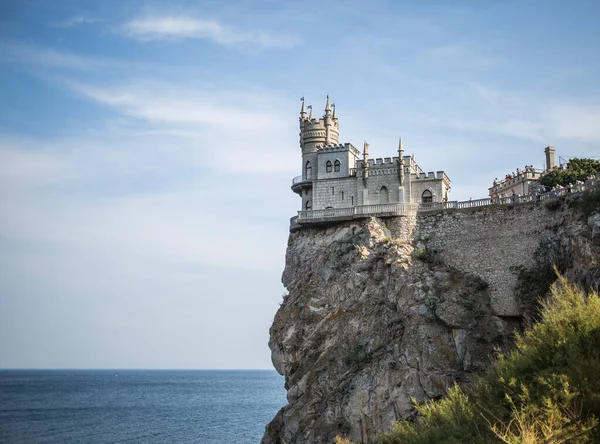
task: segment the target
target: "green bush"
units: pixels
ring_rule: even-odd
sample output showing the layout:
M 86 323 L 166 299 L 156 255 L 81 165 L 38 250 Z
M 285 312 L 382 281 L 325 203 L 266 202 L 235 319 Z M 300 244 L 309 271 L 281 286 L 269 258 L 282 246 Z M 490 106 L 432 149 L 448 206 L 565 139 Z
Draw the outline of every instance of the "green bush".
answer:
M 580 212 L 583 217 L 587 219 L 592 213 L 596 211 L 600 211 L 600 186 L 595 186 L 593 189 L 587 190 L 582 194 L 580 199 L 574 200 L 571 205 L 575 209 Z
M 540 181 L 541 184 L 547 187 L 553 187 L 557 185 L 565 186 L 569 184 L 574 184 L 578 181 L 584 181 L 589 176 L 600 172 L 600 161 L 592 159 L 580 158 L 574 158 L 569 160 L 566 169 L 555 169 L 544 176 Z
M 522 335 L 517 336 L 515 350 L 507 356 L 500 353 L 494 366 L 487 375 L 463 390 L 457 386 L 452 387 L 444 399 L 416 405 L 419 415 L 415 421 L 402 421 L 396 424 L 394 432 L 380 437 L 381 444 L 470 443 L 577 443 L 600 442 L 600 432 L 597 426 L 600 415 L 600 300 L 597 293 L 586 295 L 560 276 L 551 288 L 551 297 L 541 303 L 540 321 Z

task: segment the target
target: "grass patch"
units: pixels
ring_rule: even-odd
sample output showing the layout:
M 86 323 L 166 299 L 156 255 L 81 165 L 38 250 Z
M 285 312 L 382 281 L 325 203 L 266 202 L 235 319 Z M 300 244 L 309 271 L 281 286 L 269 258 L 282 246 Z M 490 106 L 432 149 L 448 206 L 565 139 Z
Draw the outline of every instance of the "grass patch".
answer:
M 600 415 L 600 380 L 598 373 L 600 366 L 600 300 L 597 293 L 586 295 L 559 275 L 558 281 L 551 286 L 551 297 L 541 303 L 540 321 L 516 339 L 516 349 L 507 356 L 500 354 L 494 366 L 483 379 L 464 389 L 454 386 L 444 399 L 415 405 L 420 416 L 414 421 L 402 421 L 396 424 L 394 432 L 380 437 L 380 444 L 479 443 L 577 443 L 600 442 L 598 419 Z

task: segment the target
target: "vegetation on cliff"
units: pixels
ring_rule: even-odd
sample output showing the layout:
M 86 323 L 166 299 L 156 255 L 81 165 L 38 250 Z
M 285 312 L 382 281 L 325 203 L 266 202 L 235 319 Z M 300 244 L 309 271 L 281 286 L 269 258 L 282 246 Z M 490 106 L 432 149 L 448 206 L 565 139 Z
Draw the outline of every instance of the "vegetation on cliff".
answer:
M 418 443 L 484 443 L 495 442 L 518 443 L 580 443 L 600 441 L 598 422 L 600 415 L 600 300 L 596 292 L 586 296 L 560 276 L 551 289 L 552 297 L 542 303 L 541 321 L 517 338 L 515 350 L 507 356 L 500 354 L 492 370 L 474 385 L 464 389 L 454 386 L 443 399 L 417 405 L 420 416 L 414 421 L 403 421 L 396 424 L 394 432 L 380 438 L 381 444 Z
M 585 158 L 574 158 L 569 160 L 566 169 L 556 169 L 545 175 L 540 181 L 542 185 L 549 187 L 553 187 L 557 185 L 565 186 L 569 184 L 574 184 L 578 181 L 584 181 L 588 176 L 596 174 L 600 172 L 600 161 L 598 160 Z

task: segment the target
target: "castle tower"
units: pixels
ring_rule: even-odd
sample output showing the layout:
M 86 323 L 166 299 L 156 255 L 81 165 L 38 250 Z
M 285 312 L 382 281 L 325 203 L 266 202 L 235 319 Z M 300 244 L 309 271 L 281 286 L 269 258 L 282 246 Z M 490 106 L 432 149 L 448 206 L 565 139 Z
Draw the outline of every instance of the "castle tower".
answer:
M 551 146 L 547 146 L 544 151 L 546 158 L 546 169 L 549 170 L 553 169 L 554 165 L 554 159 L 555 149 Z
M 332 113 L 332 108 L 330 104 L 329 96 L 327 96 L 324 116 L 318 120 L 313 117 L 313 113 L 312 106 L 309 105 L 310 113 L 307 119 L 304 98 L 302 98 L 302 103 L 300 115 L 300 145 L 302 150 L 303 156 L 306 154 L 315 153 L 319 147 L 334 144 L 338 144 L 339 134 L 339 124 L 334 105 Z

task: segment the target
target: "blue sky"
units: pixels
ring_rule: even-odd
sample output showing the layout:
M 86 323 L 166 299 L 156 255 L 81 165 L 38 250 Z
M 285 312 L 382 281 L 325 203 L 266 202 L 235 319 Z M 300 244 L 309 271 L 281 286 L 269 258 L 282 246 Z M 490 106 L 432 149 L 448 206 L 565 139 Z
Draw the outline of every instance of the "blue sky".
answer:
M 300 173 L 297 121 L 301 95 L 321 114 L 327 93 L 337 104 L 341 140 L 359 147 L 368 140 L 373 158 L 394 155 L 400 135 L 406 149 L 426 171 L 445 170 L 452 181 L 451 200 L 484 197 L 492 180 L 527 164 L 543 167 L 543 147 L 553 145 L 562 157 L 600 156 L 600 27 L 600 3 L 593 1 L 334 1 L 318 2 L 268 1 L 8 1 L 0 2 L 0 367 L 90 368 L 271 368 L 267 332 L 284 290 L 280 283 L 290 218 L 299 207 L 299 199 L 289 188 L 292 177 Z

